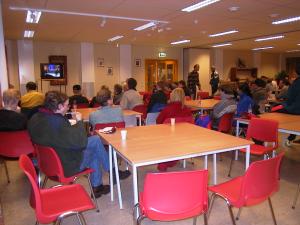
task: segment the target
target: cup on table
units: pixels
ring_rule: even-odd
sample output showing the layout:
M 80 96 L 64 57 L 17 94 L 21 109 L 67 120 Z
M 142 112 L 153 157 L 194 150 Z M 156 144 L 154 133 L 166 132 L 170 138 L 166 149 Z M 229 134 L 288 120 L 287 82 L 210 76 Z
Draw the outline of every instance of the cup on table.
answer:
M 121 130 L 121 138 L 122 140 L 126 140 L 127 138 L 127 130 Z
M 171 118 L 170 121 L 171 121 L 171 125 L 174 126 L 175 124 L 175 118 Z
M 69 119 L 69 121 L 72 126 L 76 124 L 78 122 L 74 119 Z

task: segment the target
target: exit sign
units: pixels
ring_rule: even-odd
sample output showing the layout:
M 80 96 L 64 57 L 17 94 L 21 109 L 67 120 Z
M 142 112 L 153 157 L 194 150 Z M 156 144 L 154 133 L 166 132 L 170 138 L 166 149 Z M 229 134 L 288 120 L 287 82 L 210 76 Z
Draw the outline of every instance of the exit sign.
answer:
M 162 58 L 167 56 L 168 55 L 164 52 L 159 52 L 159 58 Z

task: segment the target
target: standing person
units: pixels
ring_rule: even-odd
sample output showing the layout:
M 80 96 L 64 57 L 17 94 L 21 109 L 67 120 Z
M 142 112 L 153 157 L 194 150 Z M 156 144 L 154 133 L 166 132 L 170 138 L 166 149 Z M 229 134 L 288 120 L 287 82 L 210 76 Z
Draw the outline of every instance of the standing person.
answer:
M 193 99 L 197 98 L 196 97 L 197 85 L 198 87 L 198 89 L 201 90 L 201 86 L 199 80 L 199 71 L 200 67 L 199 64 L 195 64 L 197 65 L 194 65 L 194 69 L 193 71 L 189 73 L 188 78 L 187 85 L 190 91 L 191 97 Z
M 212 91 L 212 95 L 213 97 L 216 92 L 217 92 L 219 83 L 219 75 L 217 71 L 216 71 L 214 66 L 211 67 L 211 72 L 210 83 Z
M 77 84 L 75 85 L 73 85 L 73 96 L 70 97 L 69 100 L 72 107 L 74 106 L 72 105 L 79 104 L 87 104 L 87 105 L 89 104 L 89 100 L 85 97 L 82 95 L 81 90 L 81 85 Z
M 28 130 L 33 143 L 54 148 L 60 159 L 62 164 L 65 176 L 69 177 L 87 168 L 91 168 L 95 171 L 90 175 L 91 182 L 96 199 L 103 194 L 107 194 L 110 190 L 109 185 L 103 185 L 102 180 L 102 175 L 101 166 L 105 171 L 109 171 L 109 160 L 108 155 L 99 137 L 95 136 L 87 137 L 87 135 L 83 121 L 77 121 L 76 125 L 71 125 L 65 115 L 69 108 L 69 99 L 65 94 L 55 91 L 50 91 L 46 93 L 44 105 L 31 119 L 28 124 Z
M 8 89 L 3 92 L 3 102 L 4 106 L 0 111 L 0 131 L 13 131 L 22 130 L 26 129 L 27 121 L 27 117 L 23 114 L 20 113 L 20 109 L 18 107 L 18 103 L 19 101 L 21 96 L 19 91 L 15 89 Z
M 136 91 L 137 82 L 134 78 L 130 78 L 126 81 L 128 89 L 128 90 L 124 92 L 120 102 L 120 105 L 122 109 L 133 109 L 135 106 L 143 104 L 142 96 Z

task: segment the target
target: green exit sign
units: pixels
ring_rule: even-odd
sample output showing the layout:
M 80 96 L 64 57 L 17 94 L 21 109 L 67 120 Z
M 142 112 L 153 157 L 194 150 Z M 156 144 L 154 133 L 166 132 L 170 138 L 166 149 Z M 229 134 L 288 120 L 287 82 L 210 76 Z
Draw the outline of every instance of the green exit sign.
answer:
M 164 52 L 159 52 L 159 58 L 162 58 L 167 56 L 168 55 Z

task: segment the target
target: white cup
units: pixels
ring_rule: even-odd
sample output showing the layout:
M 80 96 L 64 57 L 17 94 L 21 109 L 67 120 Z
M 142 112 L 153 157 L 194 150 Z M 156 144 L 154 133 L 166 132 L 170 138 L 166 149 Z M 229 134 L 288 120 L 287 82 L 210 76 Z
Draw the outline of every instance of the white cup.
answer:
M 127 136 L 127 130 L 121 130 L 121 138 L 122 140 L 126 140 Z
M 174 126 L 175 124 L 175 118 L 171 118 L 170 121 L 171 119 L 171 125 Z
M 75 116 L 77 121 L 81 121 L 82 119 L 82 114 L 80 112 L 76 112 Z
M 76 124 L 78 122 L 74 119 L 69 119 L 69 121 L 72 126 Z

